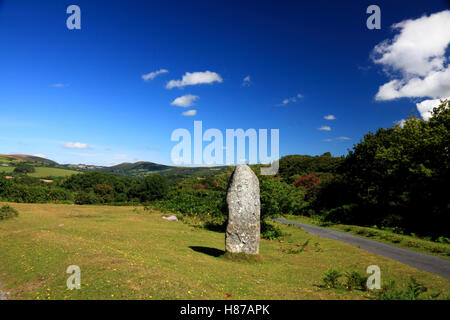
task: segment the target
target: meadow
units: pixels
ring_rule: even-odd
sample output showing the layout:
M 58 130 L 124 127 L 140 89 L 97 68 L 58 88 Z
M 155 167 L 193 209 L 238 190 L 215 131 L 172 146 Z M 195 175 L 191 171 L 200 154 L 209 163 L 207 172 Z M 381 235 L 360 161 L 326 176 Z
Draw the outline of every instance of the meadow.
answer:
M 19 217 L 0 221 L 0 273 L 1 291 L 10 293 L 8 299 L 239 299 L 374 299 L 374 293 L 366 291 L 325 288 L 321 286 L 323 274 L 331 267 L 343 271 L 357 270 L 363 273 L 369 265 L 378 265 L 381 269 L 382 286 L 394 279 L 400 286 L 405 286 L 411 276 L 425 285 L 431 293 L 440 293 L 439 298 L 447 299 L 450 295 L 450 281 L 346 244 L 314 236 L 292 226 L 278 225 L 287 234 L 278 240 L 261 240 L 259 261 L 236 261 L 227 259 L 224 255 L 224 234 L 196 227 L 188 223 L 167 221 L 161 218 L 162 212 L 141 207 L 85 206 L 50 204 L 25 204 L 7 203 L 19 212 Z M 81 290 L 69 290 L 66 286 L 66 268 L 71 265 L 78 265 L 81 269 Z
M 74 170 L 70 170 L 58 168 L 48 167 L 34 167 L 35 171 L 35 172 L 27 174 L 29 175 L 29 176 L 37 178 L 56 177 L 67 177 L 74 174 L 81 173 L 79 172 Z M 14 172 L 14 167 L 0 167 L 0 173 L 6 174 L 10 174 Z

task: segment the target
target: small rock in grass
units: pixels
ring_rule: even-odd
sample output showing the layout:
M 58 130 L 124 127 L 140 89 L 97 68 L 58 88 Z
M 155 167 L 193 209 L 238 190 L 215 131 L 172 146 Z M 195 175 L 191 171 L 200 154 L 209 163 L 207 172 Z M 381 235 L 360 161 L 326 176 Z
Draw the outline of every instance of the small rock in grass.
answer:
M 162 218 L 167 220 L 170 221 L 178 221 L 177 217 L 174 215 L 170 215 L 172 216 L 162 216 Z

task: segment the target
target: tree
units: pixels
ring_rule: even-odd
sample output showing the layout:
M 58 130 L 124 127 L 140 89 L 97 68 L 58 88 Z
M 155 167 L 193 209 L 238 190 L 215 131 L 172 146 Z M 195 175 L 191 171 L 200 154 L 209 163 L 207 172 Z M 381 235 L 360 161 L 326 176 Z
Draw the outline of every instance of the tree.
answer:
M 144 202 L 158 200 L 163 198 L 167 195 L 168 191 L 168 187 L 167 180 L 162 175 L 158 174 L 153 174 L 145 177 L 142 181 L 137 187 L 137 192 L 140 199 Z
M 35 172 L 35 168 L 32 166 L 28 164 L 22 163 L 18 163 L 15 167 L 14 171 L 12 172 L 22 174 L 32 173 Z
M 368 133 L 348 154 L 339 170 L 341 174 L 340 180 L 330 184 L 318 198 L 318 201 L 323 201 L 329 196 L 336 200 L 332 205 L 333 214 L 327 217 L 337 222 L 371 225 L 375 224 L 400 227 L 412 232 L 437 236 L 450 234 L 444 222 L 448 220 L 450 209 L 447 184 L 450 178 L 450 130 L 450 101 L 443 101 L 439 107 L 435 108 L 429 121 L 419 119 L 413 115 L 408 118 L 403 127 L 397 125 L 391 128 L 380 129 L 375 133 Z M 334 197 L 333 192 L 340 192 L 339 198 Z M 339 206 L 342 210 L 336 210 Z

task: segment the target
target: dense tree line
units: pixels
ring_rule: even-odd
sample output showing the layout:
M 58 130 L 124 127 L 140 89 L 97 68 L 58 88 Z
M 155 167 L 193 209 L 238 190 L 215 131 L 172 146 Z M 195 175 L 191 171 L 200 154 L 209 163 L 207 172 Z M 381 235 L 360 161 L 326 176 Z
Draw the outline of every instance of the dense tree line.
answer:
M 450 199 L 448 190 L 450 158 L 450 101 L 446 101 L 433 111 L 431 119 L 427 122 L 414 116 L 409 117 L 403 126 L 397 125 L 391 128 L 378 130 L 374 133 L 368 133 L 349 153 L 338 169 L 338 176 L 318 192 L 315 208 L 331 221 L 351 224 L 399 227 L 411 232 L 437 236 L 449 236 L 448 224 L 450 211 Z
M 57 179 L 52 183 L 47 183 L 35 178 L 26 175 L 16 174 L 10 180 L 0 175 L 0 200 L 6 201 L 32 203 L 59 202 L 73 202 L 77 204 L 95 204 L 118 203 L 135 202 L 133 203 L 147 202 L 162 199 L 167 195 L 168 188 L 166 179 L 159 175 L 152 175 L 139 179 L 135 179 L 116 176 L 111 174 L 96 172 L 88 172 L 90 173 L 76 174 L 64 179 Z

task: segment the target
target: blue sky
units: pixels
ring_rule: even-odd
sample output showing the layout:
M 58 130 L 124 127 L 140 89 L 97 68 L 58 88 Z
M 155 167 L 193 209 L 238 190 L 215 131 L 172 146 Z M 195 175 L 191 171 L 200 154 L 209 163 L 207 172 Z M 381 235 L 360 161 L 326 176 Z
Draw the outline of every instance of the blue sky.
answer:
M 368 132 L 406 118 L 419 102 L 446 96 L 448 89 L 442 81 L 426 92 L 416 95 L 407 93 L 406 85 L 413 75 L 425 81 L 430 72 L 446 72 L 448 65 L 448 41 L 441 29 L 440 48 L 406 57 L 393 46 L 383 47 L 382 58 L 376 62 L 373 57 L 375 46 L 402 33 L 408 35 L 406 28 L 393 30 L 392 25 L 407 20 L 442 12 L 450 8 L 449 1 L 168 1 L 62 1 L 0 0 L 0 153 L 41 154 L 60 163 L 81 163 L 107 165 L 143 160 L 171 165 L 170 152 L 176 143 L 170 140 L 171 133 L 179 127 L 193 131 L 193 120 L 202 120 L 204 129 L 280 129 L 280 154 L 321 154 L 328 151 L 335 155 L 343 155 Z M 167 88 L 167 83 L 198 71 L 201 79 L 221 79 L 210 83 Z M 381 30 L 369 30 L 366 26 L 366 7 L 375 3 L 381 8 Z M 81 9 L 81 30 L 69 30 L 66 26 L 66 7 L 76 3 Z M 447 25 L 449 16 L 442 14 L 423 26 L 413 22 L 408 28 L 433 26 L 433 31 Z M 187 94 L 198 97 L 189 108 L 173 105 L 174 100 Z M 376 98 L 380 87 L 398 77 L 404 87 L 384 91 Z M 427 69 L 430 58 L 440 54 L 445 59 Z M 159 70 L 168 70 L 146 81 L 142 76 Z M 423 71 L 411 69 L 426 60 Z M 195 109 L 196 115 L 187 116 L 182 113 Z M 214 73 L 212 77 L 205 77 L 206 70 Z M 328 115 L 334 115 L 334 120 L 323 119 Z M 182 99 L 182 105 L 187 105 L 190 100 Z M 411 61 L 410 65 L 404 65 L 402 61 Z

